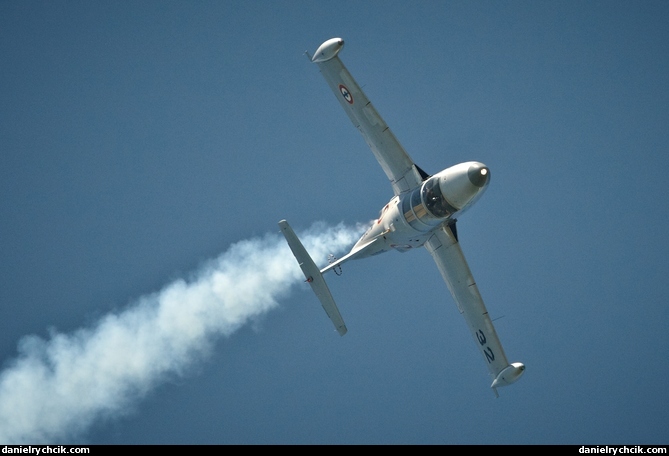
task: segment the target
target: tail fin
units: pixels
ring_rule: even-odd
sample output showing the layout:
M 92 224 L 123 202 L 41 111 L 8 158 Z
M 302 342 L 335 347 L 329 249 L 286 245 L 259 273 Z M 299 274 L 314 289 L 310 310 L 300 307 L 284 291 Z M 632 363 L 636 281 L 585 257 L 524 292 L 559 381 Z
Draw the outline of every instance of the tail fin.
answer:
M 280 228 L 301 268 L 307 281 L 320 301 L 326 313 L 333 323 L 338 333 L 342 336 L 348 331 L 326 283 L 320 271 L 286 220 L 279 221 Z

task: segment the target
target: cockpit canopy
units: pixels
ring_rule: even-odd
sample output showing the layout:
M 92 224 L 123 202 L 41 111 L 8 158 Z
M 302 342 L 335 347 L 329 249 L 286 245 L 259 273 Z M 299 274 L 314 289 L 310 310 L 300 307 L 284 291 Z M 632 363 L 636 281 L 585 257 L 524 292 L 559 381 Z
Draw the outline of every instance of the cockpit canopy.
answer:
M 426 232 L 465 209 L 479 198 L 487 187 L 490 179 L 489 169 L 480 162 L 466 162 L 449 168 L 427 179 L 421 186 L 404 196 L 402 203 L 402 212 L 407 222 L 416 230 Z

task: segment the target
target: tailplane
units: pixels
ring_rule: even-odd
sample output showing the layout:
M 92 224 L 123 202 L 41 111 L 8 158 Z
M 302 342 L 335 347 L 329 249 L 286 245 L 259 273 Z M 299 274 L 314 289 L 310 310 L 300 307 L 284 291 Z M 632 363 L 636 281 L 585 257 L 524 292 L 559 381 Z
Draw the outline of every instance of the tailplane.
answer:
M 281 220 L 279 225 L 283 234 L 287 241 L 290 248 L 298 262 L 305 276 L 306 280 L 320 301 L 326 313 L 333 323 L 338 333 L 342 336 L 347 333 L 347 329 L 339 311 L 320 270 L 310 256 L 286 220 Z

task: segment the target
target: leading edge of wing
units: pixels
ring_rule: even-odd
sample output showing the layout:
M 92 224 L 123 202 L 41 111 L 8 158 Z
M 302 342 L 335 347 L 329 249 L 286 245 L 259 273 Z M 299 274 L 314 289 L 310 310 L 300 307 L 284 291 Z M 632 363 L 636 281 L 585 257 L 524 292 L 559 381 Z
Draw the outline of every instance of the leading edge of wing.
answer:
M 344 41 L 340 38 L 333 38 L 323 43 L 317 50 L 311 60 L 318 65 L 323 76 L 344 110 L 351 120 L 355 127 L 359 129 L 365 140 L 390 181 L 396 195 L 410 190 L 421 184 L 423 176 L 406 151 L 364 93 L 338 56 L 339 51 L 344 47 Z
M 472 334 L 478 347 L 484 358 L 489 371 L 493 379 L 491 386 L 495 392 L 497 387 L 509 385 L 517 380 L 523 373 L 526 367 L 521 363 L 509 364 L 497 334 L 462 251 L 458 241 L 448 225 L 436 230 L 433 236 L 424 244 L 432 256 Z

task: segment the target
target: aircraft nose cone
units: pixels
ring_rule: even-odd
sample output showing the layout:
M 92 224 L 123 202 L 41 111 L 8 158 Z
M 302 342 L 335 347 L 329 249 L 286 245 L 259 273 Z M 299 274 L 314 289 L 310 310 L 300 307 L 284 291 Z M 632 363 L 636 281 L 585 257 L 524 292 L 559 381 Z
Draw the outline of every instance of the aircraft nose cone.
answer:
M 469 179 L 471 183 L 477 187 L 481 188 L 485 186 L 488 182 L 490 178 L 490 172 L 487 166 L 481 163 L 473 163 L 469 168 L 467 173 Z

